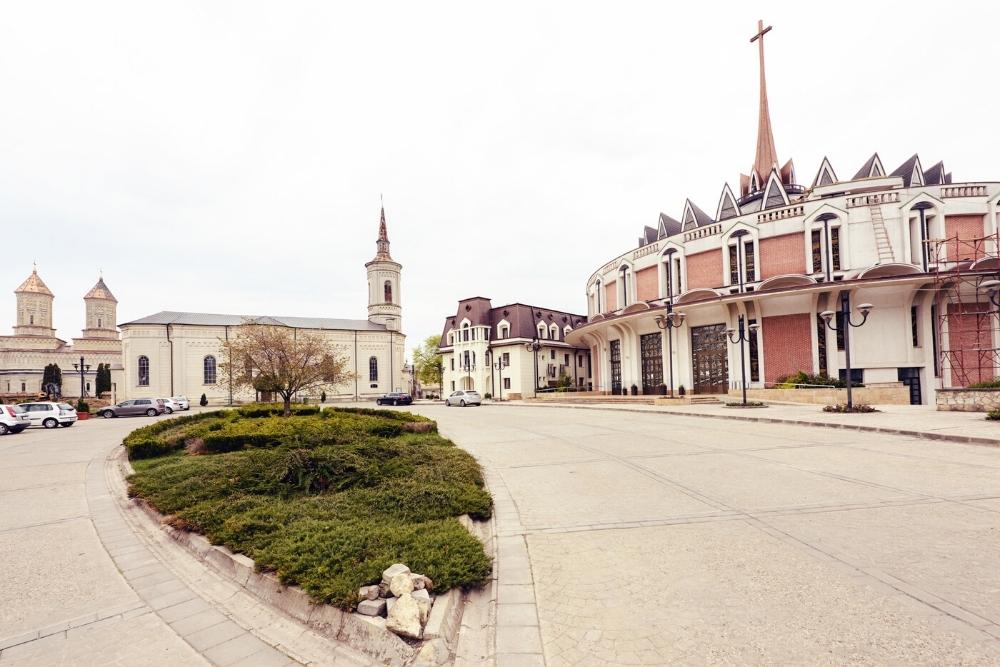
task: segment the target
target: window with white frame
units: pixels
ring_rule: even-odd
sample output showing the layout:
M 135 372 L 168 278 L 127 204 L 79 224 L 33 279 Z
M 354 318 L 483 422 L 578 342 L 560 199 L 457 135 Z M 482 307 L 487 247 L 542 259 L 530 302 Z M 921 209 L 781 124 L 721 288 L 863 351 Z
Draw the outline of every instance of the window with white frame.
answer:
M 831 218 L 814 224 L 810 232 L 810 256 L 811 270 L 812 274 L 827 273 L 832 280 L 832 272 L 842 270 L 841 253 L 841 226 L 837 218 Z
M 542 323 L 538 323 L 537 328 L 538 338 L 545 339 L 547 338 L 547 327 Z
M 216 384 L 217 378 L 217 365 L 216 358 L 212 355 L 206 355 L 203 360 L 203 384 L 208 385 L 212 385 Z
M 549 337 L 553 340 L 558 340 L 560 336 L 559 335 L 559 326 L 553 323 L 550 327 L 550 335 Z
M 729 284 L 742 287 L 747 283 L 756 282 L 756 256 L 754 239 L 751 233 L 746 230 L 738 230 L 729 237 L 727 244 L 727 259 L 729 274 Z
M 137 362 L 138 374 L 137 380 L 138 382 L 138 386 L 149 386 L 149 359 L 144 355 L 138 357 L 138 364 Z
M 663 269 L 663 275 L 662 298 L 672 299 L 683 292 L 682 271 L 682 254 L 675 249 L 671 248 L 665 252 L 662 259 Z

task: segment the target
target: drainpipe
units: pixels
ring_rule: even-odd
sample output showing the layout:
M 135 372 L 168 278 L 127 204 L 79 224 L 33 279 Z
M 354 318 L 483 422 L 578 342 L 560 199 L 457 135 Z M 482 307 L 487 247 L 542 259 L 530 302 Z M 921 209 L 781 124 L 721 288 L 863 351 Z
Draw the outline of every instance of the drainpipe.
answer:
M 357 334 L 357 330 L 354 330 L 354 348 L 355 370 L 355 402 L 359 401 L 358 368 L 358 351 Z
M 233 404 L 232 377 L 232 368 L 231 355 L 226 355 L 230 357 L 229 370 L 228 374 L 229 376 L 228 399 L 228 403 L 231 407 Z M 229 325 L 225 325 L 225 340 L 228 344 L 229 340 Z
M 166 328 L 167 339 L 169 346 L 170 387 L 170 395 L 174 396 L 174 353 L 173 342 L 171 338 L 171 325 L 167 323 Z

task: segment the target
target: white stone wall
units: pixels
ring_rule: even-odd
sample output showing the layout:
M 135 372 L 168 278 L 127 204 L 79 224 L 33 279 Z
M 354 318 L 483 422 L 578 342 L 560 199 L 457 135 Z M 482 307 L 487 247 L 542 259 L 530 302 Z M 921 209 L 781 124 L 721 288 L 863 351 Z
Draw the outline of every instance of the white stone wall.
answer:
M 222 347 L 227 335 L 234 335 L 236 327 L 212 326 L 171 325 L 169 329 L 164 325 L 128 325 L 122 327 L 123 373 L 120 395 L 125 398 L 185 395 L 195 403 L 203 393 L 213 405 L 254 400 L 254 392 L 237 392 L 231 398 L 228 384 L 220 369 L 214 384 L 204 384 L 204 360 L 207 355 L 215 356 L 218 365 L 222 359 Z M 390 391 L 404 389 L 403 371 L 405 348 L 405 335 L 396 332 L 340 331 L 302 329 L 300 331 L 318 334 L 327 339 L 348 361 L 348 365 L 357 375 L 358 379 L 325 389 L 328 400 L 375 396 Z M 149 386 L 139 386 L 138 359 L 144 355 L 149 359 Z M 369 380 L 369 359 L 374 356 L 378 361 L 378 379 L 374 383 Z M 316 390 L 313 397 L 318 398 L 320 391 Z M 392 382 L 389 377 L 390 365 L 392 369 Z
M 529 398 L 535 391 L 535 364 L 532 351 L 525 348 L 525 344 L 532 341 L 525 339 L 506 339 L 494 342 L 488 347 L 486 341 L 478 340 L 467 343 L 458 342 L 451 348 L 443 348 L 442 355 L 444 370 L 442 395 L 446 396 L 455 390 L 469 388 L 484 394 L 489 393 L 498 398 L 501 396 L 502 378 L 510 379 L 510 388 L 502 388 L 502 396 L 506 398 L 513 393 Z M 543 344 L 537 353 L 538 388 L 548 387 L 550 382 L 558 379 L 559 371 L 564 369 L 575 385 L 582 378 L 584 388 L 591 382 L 591 375 L 586 351 L 562 345 Z M 467 350 L 476 352 L 476 365 L 472 373 L 462 369 L 463 353 Z M 501 370 L 495 369 L 495 364 L 501 361 L 505 353 L 509 355 L 509 365 Z M 550 377 L 547 372 L 550 364 L 555 366 L 556 378 Z M 578 358 L 583 355 L 583 366 L 578 366 Z M 570 356 L 569 365 L 564 362 L 566 353 Z M 485 356 L 488 348 L 492 356 Z M 451 365 L 454 358 L 454 371 Z

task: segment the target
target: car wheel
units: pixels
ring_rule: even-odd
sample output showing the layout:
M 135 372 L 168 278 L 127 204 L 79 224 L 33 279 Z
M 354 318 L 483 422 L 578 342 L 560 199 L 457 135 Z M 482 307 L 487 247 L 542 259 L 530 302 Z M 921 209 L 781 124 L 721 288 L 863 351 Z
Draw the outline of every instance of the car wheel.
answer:
M 53 418 L 47 418 L 41 423 L 45 428 L 50 429 L 58 427 L 58 421 Z
M 157 416 L 157 410 L 152 408 L 146 411 L 146 415 L 150 417 L 154 417 Z
M 382 405 L 382 401 L 381 399 L 377 399 L 376 402 L 377 405 L 380 406 Z
M 171 414 L 173 413 L 173 409 L 169 407 L 168 406 L 165 410 L 166 414 Z
M 460 401 L 460 407 L 466 407 L 466 403 L 464 399 Z
M 6 424 L 0 423 L 0 435 L 6 435 L 9 431 L 9 429 Z
M 104 411 L 99 414 L 104 418 L 107 419 L 114 417 L 114 413 L 113 412 L 109 410 L 110 411 Z

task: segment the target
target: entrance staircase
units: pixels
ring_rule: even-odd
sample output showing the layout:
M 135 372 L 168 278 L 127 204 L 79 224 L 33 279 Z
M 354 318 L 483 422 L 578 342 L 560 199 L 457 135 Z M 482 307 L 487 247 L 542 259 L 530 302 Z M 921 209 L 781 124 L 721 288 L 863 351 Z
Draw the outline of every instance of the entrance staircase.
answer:
M 716 395 L 693 395 L 689 397 L 689 403 L 693 405 L 698 404 L 718 404 L 721 402 Z
M 871 219 L 877 251 L 879 264 L 893 263 L 894 259 L 894 255 L 883 217 L 880 204 L 873 203 L 869 205 Z

